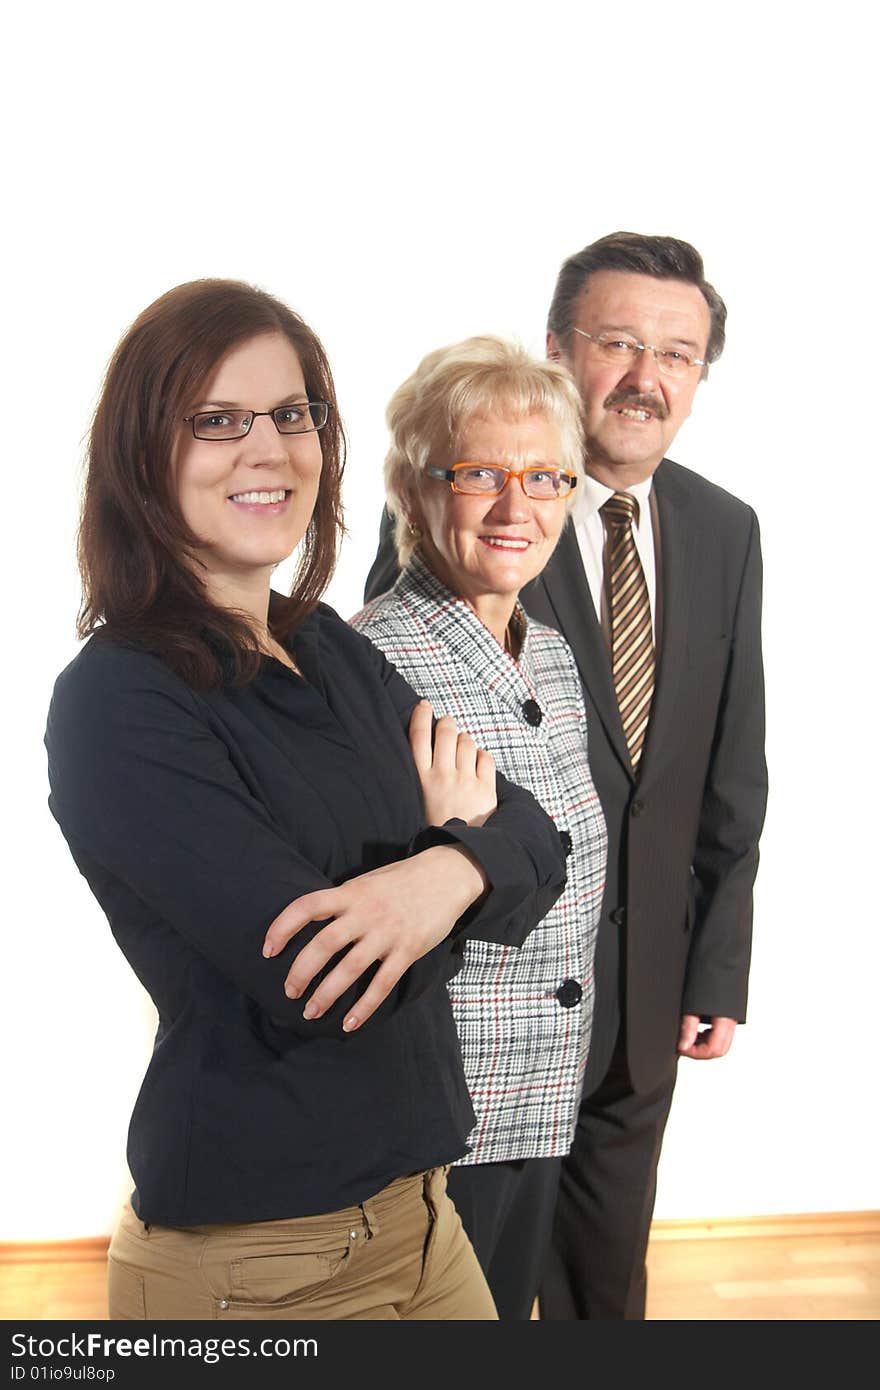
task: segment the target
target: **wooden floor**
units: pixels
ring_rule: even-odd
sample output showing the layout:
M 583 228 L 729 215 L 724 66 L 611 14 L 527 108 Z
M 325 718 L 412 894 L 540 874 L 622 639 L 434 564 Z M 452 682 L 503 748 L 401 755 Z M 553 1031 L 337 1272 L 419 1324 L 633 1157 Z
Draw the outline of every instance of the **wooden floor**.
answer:
M 649 1320 L 873 1320 L 880 1317 L 880 1213 L 853 1213 L 822 1216 L 705 1223 L 656 1223 L 649 1251 Z M 0 1246 L 0 1320 L 93 1320 L 107 1317 L 105 1285 L 105 1241 L 72 1242 L 61 1246 Z
M 821 1219 L 794 1234 L 767 1223 L 767 1233 L 752 1231 L 720 1235 L 713 1230 L 697 1237 L 659 1231 L 650 1243 L 648 1258 L 649 1280 L 648 1317 L 653 1320 L 873 1320 L 880 1317 L 880 1220 L 856 1222 L 832 1229 Z

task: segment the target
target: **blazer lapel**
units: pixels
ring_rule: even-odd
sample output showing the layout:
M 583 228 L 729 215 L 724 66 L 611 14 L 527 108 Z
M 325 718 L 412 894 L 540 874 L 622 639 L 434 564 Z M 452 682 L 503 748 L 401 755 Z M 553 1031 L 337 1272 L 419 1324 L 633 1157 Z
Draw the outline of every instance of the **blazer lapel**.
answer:
M 661 636 L 655 681 L 655 689 L 647 740 L 641 761 L 640 782 L 647 778 L 661 758 L 664 746 L 668 746 L 667 733 L 676 709 L 680 678 L 686 655 L 690 588 L 694 556 L 694 533 L 689 514 L 690 499 L 664 460 L 655 474 L 654 483 L 659 521 L 662 606 L 661 611 Z
M 458 665 L 467 667 L 475 673 L 478 680 L 489 688 L 496 699 L 519 711 L 524 701 L 535 696 L 526 672 L 510 658 L 466 602 L 455 595 L 430 570 L 417 553 L 412 558 L 398 581 L 395 591 L 403 602 L 404 610 L 416 620 L 418 631 L 429 634 L 432 650 L 423 654 L 432 666 L 439 665 L 441 673 Z
M 560 538 L 555 554 L 538 582 L 542 583 L 557 620 L 557 624 L 574 652 L 583 683 L 589 694 L 593 706 L 617 755 L 632 778 L 633 772 L 622 728 L 606 643 L 596 614 L 573 526 L 569 522 Z

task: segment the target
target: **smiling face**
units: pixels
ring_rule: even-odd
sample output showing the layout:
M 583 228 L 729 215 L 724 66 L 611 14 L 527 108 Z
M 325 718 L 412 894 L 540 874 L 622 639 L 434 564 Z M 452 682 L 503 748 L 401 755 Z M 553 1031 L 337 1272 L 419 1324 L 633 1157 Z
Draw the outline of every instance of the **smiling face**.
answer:
M 195 440 L 189 424 L 181 423 L 173 463 L 181 515 L 200 542 L 194 554 L 213 602 L 264 613 L 272 569 L 293 552 L 308 528 L 316 500 L 322 464 L 321 442 L 316 431 L 297 435 L 280 435 L 270 415 L 257 417 L 245 438 L 222 441 Z M 221 360 L 195 401 L 188 403 L 187 413 L 238 408 L 264 412 L 308 399 L 302 368 L 294 348 L 281 332 L 256 336 L 230 352 Z
M 553 551 L 569 511 L 565 500 L 535 500 L 526 496 L 518 479 L 510 479 L 500 496 L 456 495 L 448 483 L 421 475 L 417 492 L 410 500 L 409 515 L 423 533 L 421 551 L 432 570 L 455 593 L 464 599 L 501 641 L 519 590 L 541 572 Z M 502 465 L 513 470 L 542 465 L 564 467 L 561 433 L 554 421 L 533 413 L 524 417 L 476 416 L 466 425 L 453 458 L 434 461 L 446 466 L 463 461 Z
M 652 475 L 690 411 L 700 378 L 700 368 L 695 366 L 683 379 L 660 374 L 653 353 L 647 350 L 625 365 L 602 361 L 591 341 L 573 332 L 566 352 L 551 331 L 548 335 L 548 354 L 561 357 L 571 372 L 584 401 L 587 442 L 586 471 L 616 490 L 637 483 Z M 705 359 L 710 327 L 709 307 L 699 288 L 689 283 L 627 272 L 604 270 L 591 275 L 575 306 L 573 324 L 594 336 L 616 332 L 659 348 L 676 348 Z

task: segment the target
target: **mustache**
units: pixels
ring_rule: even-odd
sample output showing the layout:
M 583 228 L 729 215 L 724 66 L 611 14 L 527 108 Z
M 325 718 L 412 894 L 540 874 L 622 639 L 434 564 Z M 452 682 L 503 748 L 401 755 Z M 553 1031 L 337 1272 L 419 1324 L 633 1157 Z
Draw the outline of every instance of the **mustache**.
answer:
M 608 395 L 603 403 L 606 410 L 621 406 L 632 408 L 650 410 L 659 420 L 665 420 L 669 414 L 668 409 L 662 400 L 650 394 L 645 394 L 632 390 L 615 390 Z

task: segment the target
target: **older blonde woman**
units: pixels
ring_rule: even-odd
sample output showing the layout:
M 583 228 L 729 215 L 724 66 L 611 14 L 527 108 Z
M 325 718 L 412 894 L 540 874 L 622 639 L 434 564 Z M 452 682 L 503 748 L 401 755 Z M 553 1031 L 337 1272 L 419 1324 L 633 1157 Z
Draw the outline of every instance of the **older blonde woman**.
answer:
M 364 608 L 352 621 L 377 644 L 439 715 L 451 715 L 516 783 L 529 788 L 555 821 L 569 855 L 566 892 L 520 950 L 484 941 L 468 941 L 462 969 L 448 985 L 477 1120 L 466 1155 L 450 1173 L 449 1188 L 489 1281 L 501 1319 L 528 1319 L 551 1229 L 560 1163 L 572 1139 L 588 1046 L 593 1000 L 593 955 L 605 872 L 606 828 L 589 769 L 585 707 L 574 658 L 561 635 L 528 619 L 517 600 L 518 591 L 544 568 L 566 523 L 582 470 L 583 442 L 579 396 L 565 370 L 495 337 L 478 337 L 430 354 L 390 400 L 387 415 L 392 439 L 385 466 L 388 504 L 396 517 L 396 540 L 402 571 L 393 589 Z

